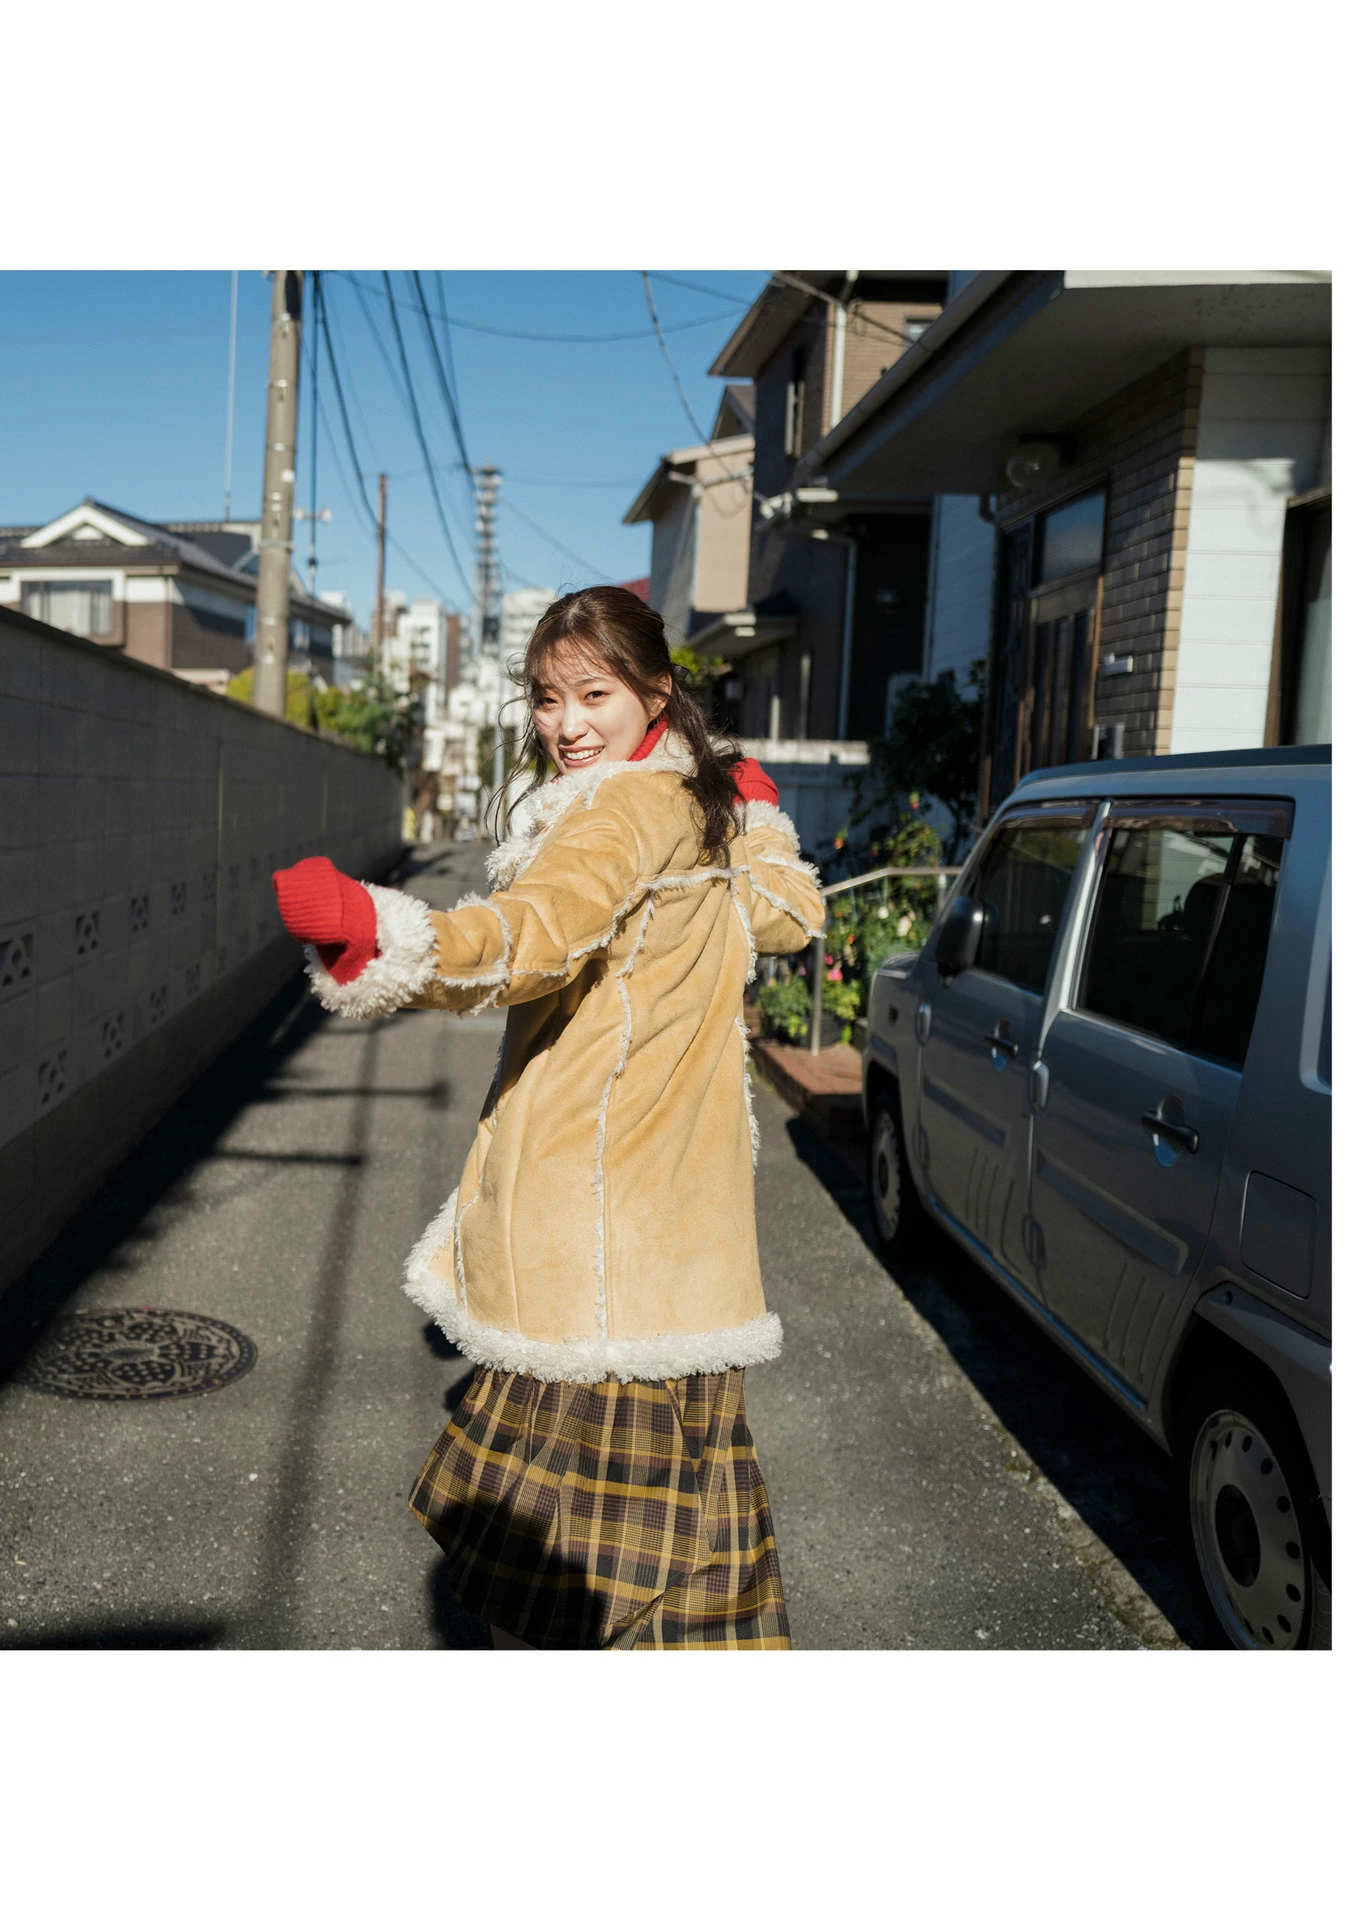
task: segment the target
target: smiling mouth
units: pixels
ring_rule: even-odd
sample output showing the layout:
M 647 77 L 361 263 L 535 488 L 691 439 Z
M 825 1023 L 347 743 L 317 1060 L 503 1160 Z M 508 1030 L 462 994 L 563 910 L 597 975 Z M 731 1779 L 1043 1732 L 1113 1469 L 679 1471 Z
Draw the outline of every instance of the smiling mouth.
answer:
M 572 764 L 584 764 L 600 756 L 604 749 L 603 747 L 574 750 L 561 749 L 561 758 L 566 762 Z

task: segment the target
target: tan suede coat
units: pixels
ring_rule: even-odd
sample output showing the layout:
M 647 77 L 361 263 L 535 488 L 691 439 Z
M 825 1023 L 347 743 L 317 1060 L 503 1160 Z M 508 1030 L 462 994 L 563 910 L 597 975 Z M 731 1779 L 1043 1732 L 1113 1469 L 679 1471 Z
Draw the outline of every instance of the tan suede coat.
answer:
M 681 781 L 689 750 L 669 732 L 645 761 L 609 763 L 552 779 L 516 810 L 525 827 L 488 857 L 493 893 L 439 913 L 410 895 L 374 886 L 380 954 L 353 983 L 338 986 L 310 949 L 311 975 L 322 1003 L 338 1013 L 370 1018 L 403 1006 L 467 1012 L 505 1003 L 509 1011 L 497 1068 L 459 1186 L 408 1259 L 406 1291 L 475 1362 L 551 1380 L 660 1379 L 747 1365 L 778 1353 L 782 1330 L 762 1297 L 753 1202 L 754 1123 L 741 1001 L 758 952 L 794 953 L 823 925 L 823 901 L 788 817 L 764 801 L 745 804 L 726 865 L 703 864 L 696 806 Z

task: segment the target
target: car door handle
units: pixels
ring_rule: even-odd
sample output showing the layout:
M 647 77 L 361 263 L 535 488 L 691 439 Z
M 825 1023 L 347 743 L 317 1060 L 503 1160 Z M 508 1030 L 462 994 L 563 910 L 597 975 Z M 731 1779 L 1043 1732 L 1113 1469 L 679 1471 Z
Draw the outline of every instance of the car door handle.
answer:
M 1178 1124 L 1164 1119 L 1157 1113 L 1148 1112 L 1141 1115 L 1141 1125 L 1150 1135 L 1164 1138 L 1194 1154 L 1199 1151 L 1200 1137 L 1196 1129 L 1184 1124 Z
M 983 1036 L 985 1041 L 988 1046 L 1001 1052 L 1011 1059 L 1017 1058 L 1019 1053 L 1018 1043 L 1005 1034 L 996 1031 Z

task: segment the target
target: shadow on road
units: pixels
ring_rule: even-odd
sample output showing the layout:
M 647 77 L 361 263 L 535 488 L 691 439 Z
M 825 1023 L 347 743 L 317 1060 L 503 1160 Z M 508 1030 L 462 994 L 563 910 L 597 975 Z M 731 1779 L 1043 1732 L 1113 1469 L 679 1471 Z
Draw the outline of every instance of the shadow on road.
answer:
M 1173 1503 L 1167 1458 L 1141 1430 L 1093 1384 L 961 1250 L 934 1230 L 905 1262 L 886 1262 L 904 1296 L 943 1342 L 950 1355 L 1043 1476 L 1121 1562 L 1188 1647 L 1209 1646 L 1209 1629 L 1193 1596 L 1188 1571 L 1189 1555 Z M 868 1192 L 859 1173 L 805 1120 L 795 1115 L 786 1127 L 795 1151 L 876 1257 L 880 1257 Z
M 267 1089 L 290 1057 L 303 1048 L 326 1017 L 299 973 L 283 987 L 218 1060 L 209 1066 L 159 1121 L 42 1254 L 0 1295 L 0 1387 L 10 1380 L 53 1320 L 93 1275 L 135 1267 L 144 1244 L 167 1230 L 173 1209 L 193 1206 L 186 1182 L 180 1199 L 174 1191 L 200 1161 L 223 1154 L 219 1144 L 244 1109 L 267 1097 Z
M 12 1651 L 41 1650 L 114 1650 L 137 1649 L 193 1650 L 216 1649 L 224 1644 L 228 1630 L 225 1620 L 184 1618 L 119 1620 L 111 1619 L 70 1625 L 44 1634 L 30 1635 L 9 1631 L 0 1636 L 0 1649 Z

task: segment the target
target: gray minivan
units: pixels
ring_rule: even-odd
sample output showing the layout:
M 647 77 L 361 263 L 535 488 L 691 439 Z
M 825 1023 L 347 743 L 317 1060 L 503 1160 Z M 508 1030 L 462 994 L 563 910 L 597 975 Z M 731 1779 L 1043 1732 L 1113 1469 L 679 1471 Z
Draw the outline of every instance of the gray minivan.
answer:
M 898 1254 L 928 1218 L 948 1232 L 1174 1457 L 1199 1579 L 1224 1644 L 1265 1650 L 1330 1645 L 1330 1203 L 1331 977 L 1330 748 L 1319 747 L 1097 762 L 1027 775 L 981 835 L 923 949 L 883 963 L 871 984 L 863 1091 L 875 1219 L 885 1250 Z

